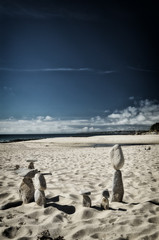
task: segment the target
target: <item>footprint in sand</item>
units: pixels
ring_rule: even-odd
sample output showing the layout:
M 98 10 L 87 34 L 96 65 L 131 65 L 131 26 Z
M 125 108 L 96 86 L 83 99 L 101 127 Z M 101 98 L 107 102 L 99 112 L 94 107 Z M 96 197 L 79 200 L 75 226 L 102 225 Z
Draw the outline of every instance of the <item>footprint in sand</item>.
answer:
M 131 225 L 134 226 L 138 226 L 142 224 L 143 222 L 141 219 L 135 218 L 132 223 Z
M 11 227 L 7 228 L 4 230 L 2 234 L 4 234 L 2 235 L 8 238 L 12 238 L 16 237 L 17 233 L 17 232 L 19 229 L 19 227 Z
M 9 196 L 9 193 L 1 193 L 0 196 L 0 198 L 5 198 Z
M 95 212 L 91 209 L 84 209 L 82 213 L 81 219 L 89 219 L 93 217 L 94 213 Z
M 75 239 L 82 239 L 80 238 L 86 235 L 86 231 L 83 229 L 80 230 L 73 234 L 72 238 Z
M 0 182 L 0 186 L 3 186 L 3 182 L 1 180 Z
M 114 219 L 115 218 L 111 219 L 110 218 L 109 223 L 114 223 L 117 219 L 116 218 Z
M 16 185 L 12 182 L 8 182 L 7 185 L 10 187 L 14 187 Z
M 159 224 L 159 217 L 152 217 L 148 219 L 149 224 L 150 223 Z
M 146 182 L 142 182 L 137 185 L 139 186 L 144 186 L 148 184 Z
M 150 189 L 152 192 L 156 192 L 157 189 L 152 187 Z

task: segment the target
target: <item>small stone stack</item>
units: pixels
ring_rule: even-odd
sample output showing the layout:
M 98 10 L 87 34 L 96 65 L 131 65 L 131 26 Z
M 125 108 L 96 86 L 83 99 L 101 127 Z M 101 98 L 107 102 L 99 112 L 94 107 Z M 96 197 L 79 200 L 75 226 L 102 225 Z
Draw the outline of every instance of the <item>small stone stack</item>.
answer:
M 105 189 L 102 193 L 103 196 L 101 204 L 101 208 L 106 210 L 109 209 L 109 199 L 108 199 L 110 195 L 109 196 L 109 192 L 107 188 L 106 191 Z
M 85 191 L 80 191 L 80 193 L 83 197 L 83 206 L 86 207 L 91 207 L 91 200 L 89 196 L 90 194 L 91 196 L 91 192 L 89 191 L 83 190 Z
M 34 169 L 35 167 L 34 166 L 34 162 L 37 162 L 37 160 L 26 160 L 26 162 L 29 162 L 28 169 Z
M 124 190 L 122 178 L 122 174 L 120 170 L 123 167 L 124 163 L 124 156 L 120 145 L 116 144 L 111 150 L 110 152 L 110 156 L 112 164 L 115 170 L 116 170 L 114 174 L 113 185 L 112 193 L 112 197 L 111 201 L 114 202 L 122 202 L 123 197 L 124 193 Z
M 45 179 L 43 175 L 44 174 L 38 173 L 35 175 L 34 184 L 35 188 L 34 199 L 36 203 L 40 206 L 44 206 L 45 208 L 46 203 L 45 192 L 44 192 L 46 189 L 47 188 Z
M 25 204 L 29 203 L 33 201 L 34 201 L 34 192 L 35 190 L 32 179 L 38 171 L 37 169 L 29 170 L 31 169 L 22 168 L 20 169 L 18 169 L 17 172 L 21 177 L 23 177 L 22 183 L 20 185 L 19 190 L 19 194 L 20 198 L 23 202 Z

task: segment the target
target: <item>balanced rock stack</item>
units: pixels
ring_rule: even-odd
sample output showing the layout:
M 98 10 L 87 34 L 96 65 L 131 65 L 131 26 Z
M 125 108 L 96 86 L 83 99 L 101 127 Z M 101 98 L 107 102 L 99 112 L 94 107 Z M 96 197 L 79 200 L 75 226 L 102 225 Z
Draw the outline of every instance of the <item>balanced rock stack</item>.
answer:
M 101 204 L 101 208 L 106 210 L 109 209 L 109 199 L 108 199 L 110 195 L 109 196 L 109 192 L 107 189 L 103 191 L 102 194 L 103 196 Z
M 83 206 L 86 207 L 91 207 L 91 200 L 89 196 L 90 194 L 91 196 L 91 192 L 90 191 L 82 190 L 84 191 L 80 191 L 80 193 L 83 197 Z
M 44 174 L 38 173 L 35 175 L 34 184 L 35 188 L 34 199 L 36 203 L 40 206 L 44 206 L 45 208 L 46 203 L 45 192 L 44 192 L 46 189 L 47 188 L 45 179 L 43 175 Z
M 17 172 L 21 177 L 23 177 L 22 183 L 20 185 L 19 190 L 19 194 L 20 198 L 23 202 L 24 204 L 29 203 L 33 201 L 34 201 L 34 192 L 35 190 L 32 179 L 38 171 L 37 169 L 29 169 L 21 168 L 23 169 L 18 169 Z
M 35 167 L 34 166 L 34 162 L 37 162 L 37 160 L 26 160 L 26 162 L 29 162 L 28 169 L 34 169 Z
M 111 201 L 114 202 L 122 202 L 123 197 L 124 193 L 124 190 L 122 178 L 122 174 L 120 170 L 123 167 L 124 163 L 124 156 L 120 145 L 116 144 L 111 150 L 110 152 L 110 156 L 112 164 L 115 170 L 116 170 L 114 174 L 113 185 L 112 193 L 112 197 Z

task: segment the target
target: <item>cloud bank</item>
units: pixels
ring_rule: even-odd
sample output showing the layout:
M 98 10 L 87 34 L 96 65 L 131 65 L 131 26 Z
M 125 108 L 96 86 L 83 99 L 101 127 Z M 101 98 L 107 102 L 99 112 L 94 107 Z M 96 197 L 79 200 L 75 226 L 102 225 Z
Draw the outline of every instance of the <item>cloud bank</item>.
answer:
M 51 116 L 38 116 L 33 119 L 15 119 L 12 117 L 8 119 L 4 120 L 0 120 L 0 134 L 25 134 L 36 133 L 40 134 L 45 133 L 73 133 L 96 132 L 104 131 L 123 130 L 148 130 L 150 126 L 156 122 L 159 122 L 159 103 L 155 101 L 151 101 L 147 99 L 146 100 L 142 100 L 137 103 L 135 102 L 134 106 L 130 106 L 124 109 L 120 110 L 116 110 L 110 114 L 109 110 L 105 111 L 106 116 L 104 117 L 96 116 L 89 119 L 58 119 Z
M 22 69 L 14 68 L 0 67 L 0 71 L 9 72 L 31 72 L 29 73 L 34 72 L 90 72 L 98 74 L 110 74 L 116 72 L 115 70 L 100 70 L 86 67 L 76 68 L 67 67 L 53 68 L 47 68 L 31 69 Z
M 63 1 L 62 5 L 60 1 L 51 1 L 47 0 L 43 1 L 31 1 L 31 4 L 29 1 L 13 0 L 15 1 L 9 0 L 6 1 L 2 1 L 0 4 L 0 16 L 14 18 L 14 17 L 19 18 L 40 19 L 59 19 L 70 19 L 86 21 L 98 21 L 104 19 L 101 15 L 101 11 L 97 12 L 99 11 L 96 7 L 93 11 L 93 13 L 91 8 L 87 8 L 87 4 L 82 4 L 83 6 L 82 10 L 81 8 L 81 2 L 70 3 L 67 1 L 66 5 Z
M 108 116 L 109 120 L 110 120 L 111 124 L 115 125 L 116 124 L 120 125 L 124 124 L 131 125 L 150 125 L 154 123 L 155 122 L 159 121 L 159 104 L 155 101 L 151 101 L 147 99 L 145 100 L 141 100 L 138 104 L 137 106 L 130 106 L 127 108 L 119 111 L 117 110 L 113 113 Z
M 148 67 L 142 68 L 144 67 L 142 67 L 128 66 L 127 68 L 134 71 L 147 72 L 158 72 L 159 70 L 159 69 L 154 69 L 154 66 L 152 70 L 152 67 L 151 69 Z
M 98 74 L 108 74 L 115 73 L 120 71 L 120 67 L 114 66 L 108 66 L 108 69 L 102 69 L 104 70 L 98 69 L 97 69 L 86 67 L 72 68 L 74 67 L 59 67 L 53 68 L 55 67 L 45 68 L 36 68 L 30 69 L 32 68 L 27 69 L 23 68 L 14 68 L 1 66 L 0 69 L 0 71 L 5 72 L 41 72 L 90 72 Z M 140 67 L 128 66 L 124 66 L 121 68 L 126 68 L 132 71 L 148 72 L 151 73 L 159 72 L 159 69 L 158 69 L 154 67 L 152 68 L 151 66 L 151 69 L 147 67 L 146 68 Z

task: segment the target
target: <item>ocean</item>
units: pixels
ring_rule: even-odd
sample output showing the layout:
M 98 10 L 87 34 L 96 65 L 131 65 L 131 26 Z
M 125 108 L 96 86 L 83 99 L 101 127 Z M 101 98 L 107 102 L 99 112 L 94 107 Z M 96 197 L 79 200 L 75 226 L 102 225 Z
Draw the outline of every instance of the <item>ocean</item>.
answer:
M 130 134 L 132 135 L 136 134 L 136 131 L 109 131 L 107 132 L 102 132 L 86 133 L 82 133 L 64 134 L 4 134 L 0 134 L 0 143 L 5 143 L 14 142 L 23 141 L 36 140 L 49 138 L 62 137 L 87 137 L 101 135 L 126 135 Z M 142 131 L 138 133 L 142 133 L 147 131 Z

